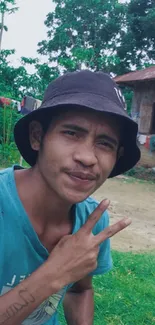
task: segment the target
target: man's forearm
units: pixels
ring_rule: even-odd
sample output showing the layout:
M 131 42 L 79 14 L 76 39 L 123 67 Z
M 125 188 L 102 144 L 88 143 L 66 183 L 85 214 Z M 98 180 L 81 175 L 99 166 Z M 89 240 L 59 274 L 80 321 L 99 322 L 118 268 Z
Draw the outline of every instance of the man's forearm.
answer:
M 94 314 L 94 294 L 93 289 L 87 289 L 87 290 L 80 292 L 76 293 L 72 292 L 68 292 L 65 297 L 63 305 L 64 305 L 64 311 L 66 320 L 68 325 L 91 325 L 93 324 Z
M 13 289 L 0 297 L 0 325 L 20 325 L 39 305 L 51 295 L 56 292 L 49 287 L 49 283 L 46 275 L 45 268 L 40 268 L 29 277 L 18 285 Z

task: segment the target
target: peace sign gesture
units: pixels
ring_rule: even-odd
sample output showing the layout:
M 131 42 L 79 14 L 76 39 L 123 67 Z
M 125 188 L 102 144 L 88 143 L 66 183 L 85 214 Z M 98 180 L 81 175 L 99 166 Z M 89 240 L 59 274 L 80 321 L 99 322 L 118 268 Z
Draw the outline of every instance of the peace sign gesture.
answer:
M 131 219 L 125 218 L 114 224 L 106 228 L 98 234 L 94 236 L 92 232 L 95 225 L 99 220 L 102 215 L 109 206 L 109 201 L 104 199 L 97 207 L 89 217 L 87 221 L 81 228 L 78 232 L 72 235 L 65 236 L 61 239 L 52 252 L 47 262 L 50 267 L 52 271 L 52 278 L 56 279 L 56 282 L 59 290 L 64 286 L 70 283 L 78 281 L 91 272 L 96 269 L 97 265 L 97 261 L 99 250 L 99 245 L 107 239 L 111 237 L 125 228 L 131 223 Z

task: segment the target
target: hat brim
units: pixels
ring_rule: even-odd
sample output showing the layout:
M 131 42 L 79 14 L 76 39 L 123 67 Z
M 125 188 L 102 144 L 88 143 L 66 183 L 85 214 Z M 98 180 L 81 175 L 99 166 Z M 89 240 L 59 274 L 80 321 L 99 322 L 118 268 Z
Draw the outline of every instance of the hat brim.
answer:
M 29 126 L 30 122 L 36 119 L 41 121 L 47 112 L 50 112 L 52 121 L 52 114 L 61 107 L 62 108 L 66 109 L 66 105 L 68 107 L 78 108 L 83 107 L 106 113 L 113 115 L 119 116 L 124 124 L 124 129 L 125 131 L 122 137 L 122 144 L 124 148 L 124 155 L 120 157 L 115 166 L 109 178 L 114 177 L 127 171 L 134 167 L 140 158 L 140 150 L 137 145 L 136 141 L 138 128 L 137 124 L 131 119 L 123 109 L 113 102 L 108 99 L 108 98 L 93 94 L 85 94 L 78 93 L 74 94 L 67 94 L 55 97 L 42 105 L 39 109 L 32 112 L 28 114 L 19 120 L 15 126 L 14 131 L 14 136 L 16 144 L 22 156 L 25 160 L 30 166 L 34 166 L 36 162 L 37 156 L 37 152 L 32 149 L 29 138 Z

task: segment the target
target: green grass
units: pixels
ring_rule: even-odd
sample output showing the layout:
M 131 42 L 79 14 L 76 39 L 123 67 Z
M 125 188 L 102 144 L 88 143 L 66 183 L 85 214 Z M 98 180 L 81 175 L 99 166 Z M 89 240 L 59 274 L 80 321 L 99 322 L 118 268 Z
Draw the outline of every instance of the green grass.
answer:
M 94 278 L 95 298 L 95 314 L 94 325 L 151 325 L 155 324 L 155 253 L 145 254 L 141 254 L 123 253 L 113 252 L 114 267 L 112 271 L 105 275 L 101 276 L 97 276 Z M 61 308 L 60 317 L 61 324 L 66 324 L 63 318 L 63 313 Z

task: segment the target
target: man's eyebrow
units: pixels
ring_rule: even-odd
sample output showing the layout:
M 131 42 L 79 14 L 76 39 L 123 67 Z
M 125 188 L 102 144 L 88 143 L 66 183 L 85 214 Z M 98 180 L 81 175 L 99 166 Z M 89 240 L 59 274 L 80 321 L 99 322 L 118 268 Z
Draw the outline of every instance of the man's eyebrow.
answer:
M 81 127 L 75 124 L 63 124 L 62 126 L 63 128 L 67 128 L 75 131 L 85 133 L 89 133 L 88 129 Z
M 113 145 L 118 146 L 119 142 L 113 137 L 109 136 L 105 134 L 101 134 L 97 136 L 97 138 L 103 140 L 101 139 L 106 140 L 112 143 Z
M 87 134 L 89 133 L 89 130 L 80 126 L 79 126 L 75 124 L 63 124 L 62 127 L 68 129 L 79 132 Z M 116 146 L 118 146 L 118 141 L 113 137 L 106 135 L 108 134 L 102 133 L 104 134 L 100 134 L 97 136 L 97 140 L 98 139 L 102 140 L 100 139 L 106 140 L 110 142 Z

